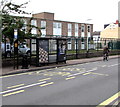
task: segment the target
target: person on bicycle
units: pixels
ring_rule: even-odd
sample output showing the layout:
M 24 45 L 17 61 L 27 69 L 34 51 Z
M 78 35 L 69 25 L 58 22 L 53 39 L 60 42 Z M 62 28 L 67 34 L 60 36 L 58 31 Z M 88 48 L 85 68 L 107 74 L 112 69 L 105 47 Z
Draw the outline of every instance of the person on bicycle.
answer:
M 108 62 L 108 54 L 110 51 L 109 52 L 108 46 L 105 46 L 103 50 L 103 61 L 107 60 Z

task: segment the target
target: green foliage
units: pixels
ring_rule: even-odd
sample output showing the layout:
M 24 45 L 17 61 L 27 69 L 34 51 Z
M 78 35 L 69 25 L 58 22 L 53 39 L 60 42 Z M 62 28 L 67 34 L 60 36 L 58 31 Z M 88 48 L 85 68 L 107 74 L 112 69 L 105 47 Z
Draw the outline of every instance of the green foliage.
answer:
M 14 29 L 17 29 L 18 31 L 18 39 L 20 42 L 24 41 L 24 37 L 30 37 L 32 36 L 31 32 L 32 28 L 34 28 L 38 29 L 38 30 L 40 33 L 40 34 L 36 36 L 40 36 L 41 35 L 41 28 L 31 25 L 30 23 L 33 18 L 31 18 L 29 23 L 25 25 L 24 21 L 23 21 L 22 17 L 16 16 L 12 16 L 11 13 L 14 14 L 31 14 L 29 13 L 28 13 L 22 10 L 22 9 L 26 7 L 24 5 L 28 4 L 28 2 L 27 2 L 20 5 L 14 4 L 11 2 L 6 2 L 6 0 L 2 1 L 4 2 L 1 2 L 1 6 L 2 8 L 0 12 L 1 14 L 0 13 L 0 17 L 2 20 L 2 35 L 0 35 L 1 36 L 5 36 L 3 37 L 9 38 L 11 44 L 13 43 L 14 35 Z M 24 26 L 29 27 L 29 30 L 27 31 L 24 30 L 26 29 L 22 29 Z

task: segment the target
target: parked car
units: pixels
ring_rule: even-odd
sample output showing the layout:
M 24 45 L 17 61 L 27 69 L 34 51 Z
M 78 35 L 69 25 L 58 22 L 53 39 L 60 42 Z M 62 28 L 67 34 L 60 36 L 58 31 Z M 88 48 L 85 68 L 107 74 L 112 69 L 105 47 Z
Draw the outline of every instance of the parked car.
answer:
M 6 43 L 6 52 L 5 49 L 5 43 L 3 43 L 1 44 L 2 54 L 6 57 L 11 57 L 12 54 L 14 54 L 14 46 L 11 46 L 10 43 Z M 19 44 L 18 47 L 18 53 L 19 55 L 28 54 L 26 55 L 30 56 L 30 48 L 28 48 L 26 44 Z
M 23 55 L 24 54 L 28 54 L 26 55 L 30 56 L 30 48 L 28 48 L 26 44 L 21 44 L 18 46 L 18 50 L 19 54 Z

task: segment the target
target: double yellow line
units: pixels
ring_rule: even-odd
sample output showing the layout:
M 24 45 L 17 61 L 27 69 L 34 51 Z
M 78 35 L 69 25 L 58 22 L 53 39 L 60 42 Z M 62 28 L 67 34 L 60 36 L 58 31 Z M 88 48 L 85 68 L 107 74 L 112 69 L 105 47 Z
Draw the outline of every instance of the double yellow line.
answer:
M 117 93 L 108 99 L 101 103 L 97 106 L 95 107 L 104 107 L 108 105 L 112 102 L 120 97 L 120 92 Z

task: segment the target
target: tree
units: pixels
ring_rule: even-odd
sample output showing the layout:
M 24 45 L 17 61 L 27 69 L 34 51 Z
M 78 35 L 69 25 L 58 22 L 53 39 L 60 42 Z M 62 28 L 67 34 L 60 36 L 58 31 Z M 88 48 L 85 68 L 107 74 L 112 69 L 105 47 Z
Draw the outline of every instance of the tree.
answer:
M 13 14 L 32 14 L 27 12 L 26 12 L 23 10 L 22 9 L 27 7 L 24 6 L 28 4 L 28 2 L 21 4 L 22 5 L 13 4 L 12 1 L 8 2 L 7 0 L 2 0 L 2 2 L 0 4 L 1 8 L 0 13 L 0 18 L 2 21 L 2 35 L 0 35 L 0 36 L 4 35 L 6 37 L 4 38 L 9 38 L 11 44 L 13 43 L 14 33 L 14 29 L 17 29 L 18 31 L 18 36 L 19 34 L 18 39 L 19 41 L 23 41 L 24 39 L 24 37 L 29 37 L 27 36 L 31 37 L 32 36 L 31 32 L 32 28 L 34 28 L 38 29 L 38 30 L 40 33 L 38 36 L 40 36 L 41 35 L 41 28 L 35 26 L 30 24 L 27 24 L 25 25 L 24 20 L 23 22 L 22 17 L 10 15 Z M 29 27 L 29 30 L 26 32 L 23 28 L 22 30 L 23 26 L 26 26 Z M 30 19 L 30 20 L 31 21 L 33 18 Z

